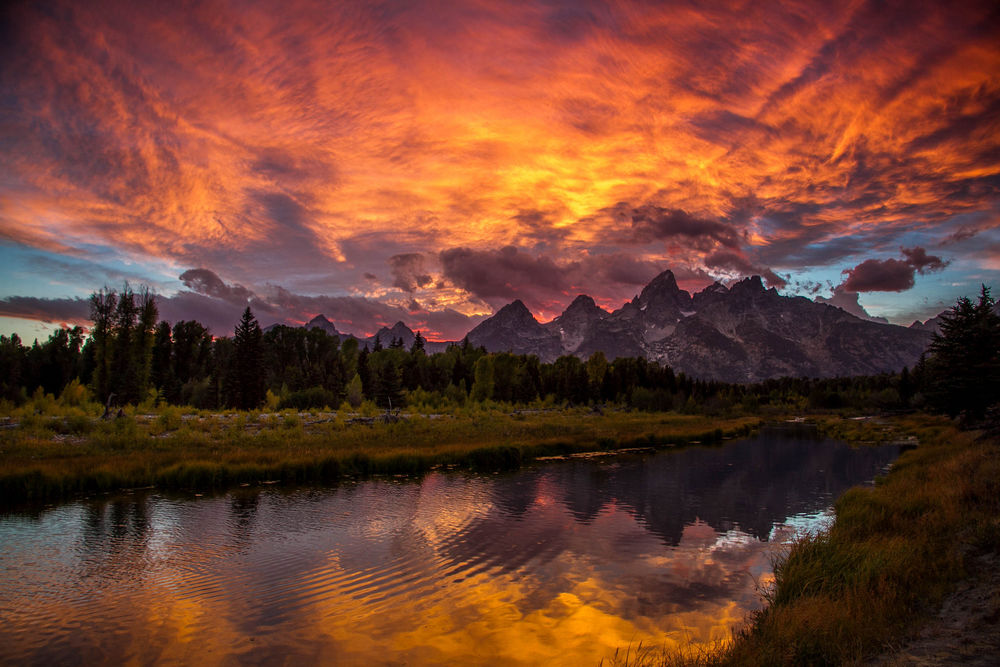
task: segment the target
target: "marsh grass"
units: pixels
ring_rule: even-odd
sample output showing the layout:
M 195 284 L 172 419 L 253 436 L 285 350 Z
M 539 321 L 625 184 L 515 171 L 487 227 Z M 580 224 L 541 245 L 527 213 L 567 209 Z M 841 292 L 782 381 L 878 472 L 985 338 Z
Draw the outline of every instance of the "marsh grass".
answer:
M 507 405 L 457 406 L 451 412 L 428 415 L 412 414 L 396 422 L 381 423 L 379 410 L 363 404 L 354 414 L 284 411 L 275 413 L 241 412 L 216 413 L 166 406 L 126 410 L 123 417 L 102 421 L 100 405 L 70 406 L 71 415 L 60 415 L 59 400 L 39 395 L 38 400 L 7 413 L 17 426 L 0 431 L 0 499 L 9 504 L 82 493 L 153 485 L 164 488 L 218 489 L 236 484 L 278 480 L 285 482 L 331 481 L 342 477 L 381 474 L 420 474 L 440 465 L 490 471 L 513 469 L 537 457 L 625 447 L 682 445 L 693 441 L 712 442 L 727 436 L 746 434 L 759 425 L 757 418 L 745 417 L 723 420 L 702 416 L 608 411 L 598 415 L 584 408 L 519 410 Z M 375 416 L 374 424 L 350 423 L 351 418 Z

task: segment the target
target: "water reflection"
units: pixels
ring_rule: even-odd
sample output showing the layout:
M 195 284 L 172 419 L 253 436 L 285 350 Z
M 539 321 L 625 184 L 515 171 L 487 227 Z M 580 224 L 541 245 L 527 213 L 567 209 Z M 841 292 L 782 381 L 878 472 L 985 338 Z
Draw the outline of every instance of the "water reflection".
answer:
M 177 498 L 138 494 L 105 502 L 81 502 L 0 521 L 0 663 L 279 663 L 303 660 L 344 664 L 594 664 L 617 647 L 641 641 L 668 645 L 719 640 L 759 601 L 754 583 L 769 576 L 771 550 L 791 535 L 793 525 L 809 527 L 829 516 L 830 501 L 849 486 L 872 478 L 896 456 L 895 448 L 852 450 L 838 443 L 769 438 L 660 454 L 550 463 L 503 475 L 431 474 L 419 482 L 367 481 L 330 489 L 241 489 L 216 498 Z

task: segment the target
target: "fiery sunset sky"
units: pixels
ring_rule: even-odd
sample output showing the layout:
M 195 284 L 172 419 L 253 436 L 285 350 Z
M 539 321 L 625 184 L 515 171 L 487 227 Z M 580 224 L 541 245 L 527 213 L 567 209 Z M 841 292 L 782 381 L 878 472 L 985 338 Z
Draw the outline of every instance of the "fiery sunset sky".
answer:
M 60 323 L 87 323 L 87 295 L 105 285 L 147 284 L 158 294 L 164 320 L 197 319 L 227 335 L 248 302 L 262 324 L 303 322 L 322 312 L 342 331 L 364 335 L 400 319 L 434 339 L 458 338 L 493 310 L 520 297 L 542 322 L 559 314 L 579 292 L 588 294 L 614 310 L 667 267 L 687 290 L 758 273 L 783 294 L 801 294 L 905 324 L 934 315 L 985 283 L 1000 290 L 1000 6 L 995 2 L 622 2 L 593 0 L 325 2 L 20 2 L 3 9 L 0 55 L 0 333 L 42 338 Z

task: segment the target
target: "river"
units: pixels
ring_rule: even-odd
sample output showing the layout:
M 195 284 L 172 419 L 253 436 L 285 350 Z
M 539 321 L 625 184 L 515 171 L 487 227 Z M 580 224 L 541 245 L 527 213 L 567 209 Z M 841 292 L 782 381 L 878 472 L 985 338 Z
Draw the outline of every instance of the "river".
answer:
M 898 447 L 852 449 L 840 442 L 770 434 L 713 447 L 537 463 L 513 473 L 485 475 L 438 471 L 417 479 L 375 479 L 319 488 L 247 487 L 212 496 L 139 491 L 0 515 L 0 664 L 362 664 L 366 665 L 481 664 L 596 665 L 617 648 L 705 643 L 725 638 L 760 602 L 758 587 L 771 581 L 771 561 L 798 532 L 818 530 L 832 518 L 831 502 L 843 491 L 884 471 L 898 454 Z

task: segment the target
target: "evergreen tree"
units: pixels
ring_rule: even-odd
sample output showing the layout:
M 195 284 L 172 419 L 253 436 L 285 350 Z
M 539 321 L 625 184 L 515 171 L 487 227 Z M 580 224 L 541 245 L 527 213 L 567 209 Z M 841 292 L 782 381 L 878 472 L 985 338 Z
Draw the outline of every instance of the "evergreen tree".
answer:
M 898 388 L 899 399 L 903 407 L 909 407 L 911 399 L 914 393 L 914 383 L 908 367 L 904 367 L 901 372 L 899 379 Z
M 358 355 L 357 366 L 357 374 L 360 378 L 364 395 L 370 399 L 373 395 L 372 377 L 369 365 L 370 354 L 367 343 Z
M 411 347 L 410 353 L 425 352 L 425 340 L 420 331 L 418 330 L 415 335 L 414 341 Z
M 249 306 L 245 310 L 240 322 L 235 329 L 233 343 L 233 368 L 231 400 L 234 406 L 242 410 L 255 409 L 263 403 L 266 393 L 264 378 L 263 361 L 262 331 Z
M 12 333 L 10 337 L 0 335 L 0 398 L 17 401 L 21 398 L 21 393 L 25 360 L 25 350 L 17 333 Z
M 155 298 L 147 286 L 143 286 L 140 290 L 138 296 L 138 305 L 137 324 L 132 353 L 132 362 L 134 369 L 137 392 L 137 400 L 142 399 L 151 386 L 152 366 L 152 354 L 155 341 L 158 313 Z
M 117 307 L 117 293 L 113 290 L 104 289 L 92 294 L 90 298 L 90 318 L 93 325 L 91 329 L 91 341 L 93 345 L 94 362 L 93 379 L 93 388 L 98 400 L 105 402 L 111 392 L 111 374 L 112 344 L 115 330 L 114 317 Z
M 168 401 L 173 400 L 175 379 L 172 366 L 173 348 L 170 323 L 162 320 L 157 326 L 155 333 L 151 358 L 151 372 L 150 379 L 151 383 Z
M 397 408 L 402 406 L 402 382 L 400 369 L 396 362 L 394 350 L 384 350 L 377 353 L 373 352 L 368 359 L 368 366 L 371 374 L 372 390 L 372 396 L 377 404 L 381 407 L 390 408 Z
M 112 392 L 116 394 L 116 403 L 135 403 L 139 401 L 140 387 L 137 374 L 135 350 L 137 346 L 137 335 L 139 308 L 136 303 L 135 295 L 127 281 L 118 297 L 113 320 L 113 327 L 110 386 Z
M 601 399 L 601 392 L 608 369 L 608 363 L 604 352 L 599 350 L 591 354 L 586 363 L 586 369 L 588 380 L 589 391 L 591 399 L 596 401 Z
M 983 285 L 977 304 L 965 297 L 961 298 L 949 312 L 941 317 L 941 334 L 935 334 L 930 345 L 926 368 L 927 399 L 930 406 L 954 416 L 964 412 L 974 419 L 982 418 L 989 406 L 1000 402 L 1000 318 L 994 310 L 995 302 L 990 295 L 990 289 Z

